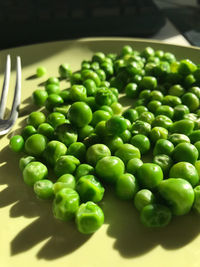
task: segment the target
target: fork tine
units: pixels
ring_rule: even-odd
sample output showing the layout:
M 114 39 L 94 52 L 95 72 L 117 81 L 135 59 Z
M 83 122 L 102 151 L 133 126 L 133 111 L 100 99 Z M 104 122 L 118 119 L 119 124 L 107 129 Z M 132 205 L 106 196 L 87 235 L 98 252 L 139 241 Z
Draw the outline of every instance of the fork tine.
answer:
M 9 86 L 10 76 L 11 64 L 10 55 L 7 55 L 7 58 L 5 71 L 3 87 L 1 96 L 0 105 L 0 119 L 3 119 L 6 105 L 6 100 Z
M 13 121 L 13 123 L 14 123 L 18 116 L 18 111 L 21 100 L 21 59 L 18 55 L 17 59 L 16 74 L 16 75 L 15 92 L 13 101 L 12 108 L 9 120 Z

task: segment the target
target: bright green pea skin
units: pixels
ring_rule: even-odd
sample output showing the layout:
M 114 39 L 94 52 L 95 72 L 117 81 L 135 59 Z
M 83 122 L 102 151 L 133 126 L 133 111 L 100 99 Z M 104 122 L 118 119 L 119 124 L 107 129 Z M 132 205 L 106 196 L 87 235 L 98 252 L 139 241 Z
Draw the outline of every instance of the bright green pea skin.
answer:
M 38 134 L 34 134 L 27 138 L 27 140 L 25 142 L 25 150 L 29 155 L 34 156 L 41 156 L 45 149 L 47 144 L 47 139 L 44 135 Z
M 74 156 L 68 155 L 63 155 L 65 156 L 60 156 L 56 162 L 54 166 L 54 171 L 57 177 L 60 177 L 61 175 L 69 173 L 69 174 L 73 174 L 75 171 L 77 167 L 80 163 L 80 161 L 76 158 Z
M 158 191 L 161 197 L 164 199 L 171 210 L 173 215 L 177 215 L 178 216 L 187 214 L 191 209 L 193 205 L 194 199 L 194 191 L 190 183 L 184 179 L 180 178 L 168 178 L 168 179 L 161 181 L 159 185 L 158 186 Z
M 115 103 L 112 103 L 110 107 L 112 108 L 113 114 L 118 115 L 120 115 L 121 114 L 123 110 L 123 106 L 118 102 L 113 102 Z
M 74 176 L 71 174 L 63 174 L 63 175 L 59 177 L 55 183 L 53 185 L 53 191 L 55 195 L 59 190 L 61 190 L 63 188 L 68 188 L 75 189 L 76 184 L 76 180 Z
M 46 161 L 46 162 L 52 166 L 54 166 L 56 162 L 60 157 L 65 155 L 67 151 L 67 148 L 65 144 L 61 142 L 56 140 L 49 141 L 43 153 L 43 157 Z
M 151 90 L 145 89 L 146 90 L 142 90 L 140 93 L 138 98 L 140 99 L 144 99 L 145 101 L 149 101 L 151 96 Z
M 82 76 L 80 72 L 75 72 L 75 74 L 74 72 L 70 78 L 70 81 L 71 85 L 77 84 L 81 84 L 82 82 Z
M 45 89 L 48 94 L 48 95 L 53 94 L 60 94 L 61 90 L 60 91 L 60 86 L 56 84 L 47 84 L 46 86 L 45 84 Z
M 87 149 L 86 155 L 86 159 L 87 163 L 93 166 L 97 166 L 96 165 L 98 161 L 99 160 L 104 157 L 112 155 L 111 154 L 110 150 L 106 145 L 102 144 L 95 144 L 91 146 Z
M 119 158 L 115 156 L 106 156 L 108 157 L 104 157 L 98 161 L 96 166 L 95 169 L 97 176 L 103 183 L 115 184 L 119 176 L 123 174 L 124 172 L 125 167 L 123 161 Z
M 48 170 L 46 166 L 42 163 L 37 161 L 33 161 L 33 162 L 28 163 L 23 170 L 23 179 L 26 185 L 33 186 L 35 182 L 46 178 L 48 174 Z
M 65 117 L 62 113 L 57 112 L 53 112 L 51 113 L 50 113 L 47 119 L 47 122 L 54 128 L 55 128 L 59 125 L 64 124 L 66 122 L 66 118 Z
M 200 87 L 194 86 L 190 88 L 189 87 L 188 92 L 195 94 L 200 100 Z
M 200 185 L 199 185 L 195 187 L 194 190 L 195 198 L 194 196 L 193 210 L 198 214 L 200 214 Z
M 69 155 L 71 155 L 79 159 L 81 163 L 82 162 L 83 162 L 85 158 L 86 152 L 86 146 L 81 142 L 76 142 L 72 143 L 68 148 L 67 153 Z
M 157 100 L 151 100 L 147 105 L 148 110 L 153 113 L 155 114 L 156 111 L 158 107 L 159 107 L 163 104 L 159 101 Z
M 141 81 L 139 85 L 140 88 L 145 89 L 153 90 L 156 89 L 157 85 L 157 79 L 155 77 L 151 76 L 144 76 Z
M 87 96 L 94 96 L 97 90 L 96 83 L 95 84 L 94 80 L 90 79 L 88 79 L 84 81 L 83 84 L 85 87 L 87 92 Z
M 185 93 L 185 89 L 179 84 L 176 84 L 170 87 L 168 92 L 170 96 L 171 95 L 180 97 L 181 96 Z
M 153 150 L 153 156 L 159 155 L 160 154 L 164 154 L 170 156 L 171 156 L 174 149 L 174 144 L 168 140 L 164 139 L 159 139 L 156 143 Z
M 154 122 L 155 117 L 153 113 L 148 111 L 149 112 L 144 112 L 141 114 L 140 115 L 138 119 L 141 121 L 148 122 L 146 123 L 152 124 L 153 120 Z
M 164 96 L 162 104 L 164 105 L 168 105 L 169 106 L 174 107 L 178 105 L 182 104 L 182 102 L 180 98 L 176 96 L 169 95 L 165 95 L 167 96 Z
M 46 100 L 48 96 L 48 94 L 45 90 L 41 89 L 36 89 L 33 93 L 32 95 L 33 103 L 38 106 L 40 107 L 44 106 Z
M 106 111 L 110 113 L 110 115 L 113 115 L 113 111 L 111 107 L 106 105 L 104 105 L 98 108 L 101 110 L 102 110 Z
M 153 90 L 152 92 L 151 90 L 150 97 L 151 101 L 155 100 L 160 101 L 162 102 L 164 95 L 163 97 L 163 93 L 157 90 Z
M 70 98 L 73 102 L 80 101 L 85 101 L 87 97 L 87 93 L 86 89 L 83 85 L 79 85 L 76 84 L 72 85 L 72 86 L 69 91 L 70 91 Z
M 112 154 L 123 144 L 123 141 L 121 137 L 117 136 L 105 136 L 103 140 L 104 140 L 104 142 L 106 145 L 110 150 Z
M 84 127 L 78 129 L 78 135 L 79 141 L 83 141 L 86 137 L 93 133 L 94 133 L 94 128 L 90 125 L 87 125 L 83 126 Z
M 106 136 L 108 133 L 106 126 L 106 121 L 100 121 L 95 127 L 95 133 L 100 136 Z
M 107 119 L 106 126 L 106 127 L 109 133 L 114 135 L 118 135 L 124 132 L 127 128 L 127 124 L 125 118 L 122 118 L 124 117 L 117 115 L 112 116 L 108 121 Z
M 155 202 L 155 197 L 154 195 L 150 190 L 146 189 L 142 189 L 137 192 L 136 193 L 134 197 L 134 205 L 138 211 L 140 211 L 146 206 L 150 204 L 154 204 Z
M 101 208 L 96 204 L 90 201 L 81 204 L 77 210 L 76 213 L 75 221 L 79 232 L 83 234 L 91 234 L 98 230 L 102 225 L 104 222 L 104 214 Z
M 27 124 L 30 125 L 34 126 L 36 128 L 42 123 L 44 123 L 46 119 L 45 115 L 42 112 L 36 111 L 34 112 L 33 112 L 28 116 L 27 120 Z
M 200 130 L 194 130 L 189 136 L 191 143 L 194 143 L 200 140 Z
M 131 130 L 133 135 L 140 134 L 142 134 L 148 136 L 150 134 L 151 130 L 151 124 L 148 123 L 143 121 L 137 120 L 137 121 L 133 123 L 132 128 Z
M 34 189 L 34 191 L 36 195 L 39 199 L 44 199 L 44 200 L 48 199 L 52 199 L 54 195 L 53 186 L 53 182 L 47 179 L 42 179 L 44 180 L 40 180 L 35 182 L 33 187 Z
M 189 143 L 179 143 L 175 148 L 172 154 L 172 157 L 175 162 L 179 162 L 183 161 L 188 162 L 194 165 L 197 160 L 199 155 L 198 152 L 197 148 L 193 145 Z
M 138 106 L 136 106 L 135 109 L 138 113 L 138 115 L 140 115 L 144 112 L 148 111 L 147 107 L 142 105 Z
M 16 136 L 12 136 L 10 140 L 9 145 L 10 149 L 15 152 L 20 152 L 22 151 L 24 147 L 24 142 L 25 144 L 23 137 L 20 135 L 14 135 Z
M 67 63 L 63 63 L 65 64 L 61 64 L 59 67 L 58 71 L 61 78 L 63 78 L 67 79 L 71 77 L 72 73 L 72 71 L 70 65 Z
M 174 109 L 171 107 L 166 105 L 163 105 L 159 106 L 156 110 L 156 114 L 155 112 L 156 117 L 158 115 L 164 115 L 170 118 L 171 119 L 173 118 L 174 114 Z
M 96 144 L 98 144 L 102 142 L 102 138 L 98 135 L 95 133 L 93 133 L 87 137 L 83 140 L 83 142 L 86 146 L 88 148 L 93 145 Z
M 145 205 L 143 209 L 140 212 L 140 220 L 144 226 L 145 226 L 149 228 L 158 228 L 167 226 L 171 220 L 172 216 L 172 214 L 169 208 L 166 206 L 159 204 L 147 204 L 149 205 Z
M 196 65 L 190 60 L 188 59 L 184 59 L 180 61 L 180 65 L 178 67 L 178 73 L 179 73 L 185 76 L 192 73 L 193 72 L 197 69 Z
M 86 103 L 82 102 L 74 102 L 69 109 L 68 114 L 68 118 L 72 124 L 73 124 L 77 127 L 80 128 L 90 123 L 92 119 L 92 112 L 90 108 Z
M 119 137 L 121 137 L 123 141 L 123 143 L 128 143 L 130 140 L 132 136 L 131 132 L 127 129 L 128 130 L 126 130 L 119 135 Z
M 195 166 L 188 162 L 179 162 L 175 164 L 171 167 L 169 174 L 169 177 L 172 178 L 181 178 L 187 180 L 192 186 L 192 187 L 196 186 L 199 181 L 199 176 L 197 171 L 195 167 Z
M 168 130 L 170 130 L 173 124 L 173 121 L 168 117 L 164 115 L 157 115 L 152 123 L 152 127 L 162 127 Z
M 199 108 L 199 103 L 200 105 L 199 99 L 195 94 L 188 92 L 189 93 L 185 93 L 182 97 L 182 100 L 183 104 L 184 104 L 189 108 L 190 112 L 193 112 Z
M 122 116 L 127 119 L 132 123 L 138 119 L 139 117 L 138 112 L 134 109 L 131 108 L 127 109 L 127 110 L 123 112 Z
M 45 84 L 45 85 L 50 84 L 55 84 L 59 85 L 59 79 L 56 77 L 52 77 L 48 78 L 48 79 Z
M 105 190 L 101 184 L 98 180 L 94 175 L 88 175 L 80 177 L 76 184 L 76 190 L 79 194 L 81 201 L 84 202 L 91 201 L 96 203 L 102 200 L 104 193 Z
M 174 107 L 174 114 L 173 119 L 175 120 L 179 120 L 183 119 L 184 115 L 189 114 L 189 112 L 190 112 L 188 107 L 185 105 L 178 105 Z
M 198 159 L 200 159 L 200 141 L 198 141 L 194 143 L 194 145 L 197 149 L 199 153 L 199 155 Z
M 187 119 L 184 119 L 174 122 L 170 129 L 170 132 L 173 133 L 178 133 L 187 135 L 191 134 L 194 128 L 194 122 L 191 120 Z
M 161 168 L 165 177 L 168 176 L 169 171 L 171 167 L 173 164 L 173 160 L 167 155 L 163 154 L 159 154 L 155 156 L 154 155 L 153 162 L 153 163 L 159 165 Z
M 104 87 L 106 88 L 99 88 L 96 93 L 95 96 L 95 100 L 98 105 L 103 106 L 101 105 L 106 105 L 110 106 L 111 105 L 113 101 L 112 100 L 113 95 L 112 91 L 108 88 Z
M 138 90 L 138 85 L 135 83 L 128 83 L 125 88 L 125 93 L 127 97 L 132 98 L 136 98 L 138 96 L 139 88 Z
M 94 175 L 95 173 L 94 167 L 88 164 L 83 163 L 85 164 L 80 164 L 77 168 L 75 174 L 76 179 L 78 180 L 80 177 L 88 175 Z
M 152 190 L 150 189 L 155 189 L 163 179 L 163 173 L 161 168 L 159 165 L 152 163 L 144 163 L 144 164 L 140 166 L 137 170 L 136 174 L 136 178 L 139 184 L 142 188 Z M 147 178 L 148 176 L 148 180 Z
M 36 161 L 35 157 L 30 156 L 27 156 L 20 158 L 19 163 L 19 167 L 22 172 L 26 166 L 27 165 L 31 162 Z
M 78 137 L 77 131 L 72 125 L 68 123 L 66 123 L 59 125 L 55 130 L 55 135 L 59 141 L 63 142 L 66 146 L 68 146 L 73 143 L 77 141 Z
M 102 110 L 98 110 L 94 112 L 92 118 L 91 124 L 94 128 L 100 121 L 106 121 L 110 119 L 111 118 L 111 114 L 109 112 Z
M 148 137 L 144 135 L 140 134 L 136 135 L 131 138 L 131 144 L 139 149 L 141 154 L 143 155 L 143 154 L 147 153 L 150 149 L 150 142 Z
M 24 127 L 21 134 L 25 141 L 29 136 L 30 136 L 37 133 L 37 131 L 34 126 L 30 125 L 28 125 Z
M 115 156 L 121 159 L 124 163 L 126 165 L 130 159 L 135 158 L 139 158 L 139 159 L 141 158 L 141 154 L 139 149 L 131 144 L 123 144 L 116 150 L 115 155 Z
M 189 137 L 183 134 L 173 133 L 175 134 L 172 134 L 168 136 L 168 140 L 174 144 L 174 146 L 175 146 L 181 143 L 186 143 L 184 142 L 189 143 L 190 143 L 190 141 Z
M 64 102 L 64 101 L 60 95 L 56 94 L 50 94 L 46 100 L 45 102 L 45 106 L 47 110 L 51 112 L 51 110 L 52 112 L 54 108 L 63 104 Z
M 137 170 L 141 165 L 142 167 L 143 161 L 140 159 L 137 158 L 133 158 L 129 160 L 127 164 L 126 169 L 127 172 L 133 174 L 131 175 L 135 175 Z
M 47 138 L 51 140 L 52 138 L 53 140 L 54 134 L 54 128 L 48 123 L 43 123 L 39 125 L 37 131 L 38 133 L 43 135 L 47 137 Z
M 162 127 L 156 127 L 152 128 L 152 129 L 150 133 L 150 139 L 154 144 L 155 142 L 156 144 L 157 140 L 162 139 L 167 139 L 168 135 L 168 130 Z
M 118 177 L 118 178 L 115 185 L 115 193 L 118 198 L 122 200 L 129 200 L 133 199 L 134 196 L 138 190 L 138 185 L 136 179 L 133 174 L 127 173 L 125 173 Z
M 36 69 L 36 73 L 37 77 L 41 77 L 45 75 L 47 72 L 46 68 L 44 67 L 39 67 Z
M 57 192 L 53 201 L 53 205 L 52 207 L 54 216 L 58 219 L 64 221 L 68 221 L 75 217 L 75 214 L 79 206 L 80 201 L 78 193 L 74 190 L 70 188 L 63 188 Z

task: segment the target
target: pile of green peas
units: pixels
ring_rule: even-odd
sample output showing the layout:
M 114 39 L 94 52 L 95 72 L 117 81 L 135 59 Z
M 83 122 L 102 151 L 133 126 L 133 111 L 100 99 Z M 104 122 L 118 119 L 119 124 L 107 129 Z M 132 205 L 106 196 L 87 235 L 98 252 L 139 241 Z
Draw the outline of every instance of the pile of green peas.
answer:
M 177 60 L 174 54 L 149 47 L 140 52 L 135 50 L 131 46 L 125 45 L 118 54 L 114 53 L 105 54 L 101 52 L 94 53 L 91 59 L 82 61 L 80 70 L 73 72 L 68 64 L 63 64 L 58 67 L 59 77 L 71 83 L 69 88 L 61 90 L 59 78 L 51 77 L 45 82 L 44 89 L 38 89 L 33 92 L 32 97 L 34 104 L 39 107 L 45 107 L 45 112 L 35 111 L 30 114 L 27 119 L 27 124 L 22 130 L 21 135 L 15 135 L 10 140 L 10 146 L 13 151 L 26 153 L 21 158 L 19 164 L 25 184 L 32 187 L 37 197 L 41 199 L 52 200 L 52 209 L 55 217 L 63 221 L 74 220 L 79 231 L 84 234 L 91 234 L 101 227 L 104 221 L 104 215 L 101 205 L 105 190 L 105 185 L 112 186 L 117 197 L 124 201 L 131 201 L 138 211 L 142 223 L 148 227 L 163 227 L 169 224 L 173 217 L 184 215 L 192 211 L 200 213 L 200 100 L 200 66 L 188 59 Z M 119 100 L 119 94 L 124 94 L 133 104 L 124 110 Z M 49 169 L 53 170 L 54 176 L 49 178 Z

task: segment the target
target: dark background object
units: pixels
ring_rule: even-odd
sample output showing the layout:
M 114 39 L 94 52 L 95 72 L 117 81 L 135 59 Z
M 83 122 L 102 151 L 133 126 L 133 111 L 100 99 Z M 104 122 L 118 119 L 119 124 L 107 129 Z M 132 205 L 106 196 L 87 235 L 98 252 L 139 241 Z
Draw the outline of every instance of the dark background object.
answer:
M 119 36 L 142 37 L 149 37 L 158 32 L 165 23 L 165 19 L 162 12 L 154 3 L 152 0 L 69 0 L 4 0 L 0 0 L 0 21 L 1 25 L 0 32 L 1 39 L 0 44 L 0 49 L 42 42 L 68 39 L 73 38 L 95 36 Z

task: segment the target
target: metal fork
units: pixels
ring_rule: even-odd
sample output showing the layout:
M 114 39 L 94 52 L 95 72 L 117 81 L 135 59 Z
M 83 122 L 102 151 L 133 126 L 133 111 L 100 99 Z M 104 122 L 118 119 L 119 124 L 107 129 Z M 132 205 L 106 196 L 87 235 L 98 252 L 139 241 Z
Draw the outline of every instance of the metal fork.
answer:
M 10 76 L 11 66 L 11 62 L 10 55 L 7 55 L 6 67 L 5 70 L 3 87 L 1 96 L 0 105 L 0 135 L 4 135 L 4 134 L 8 133 L 13 126 L 15 122 L 18 117 L 19 107 L 21 99 L 21 60 L 19 56 L 17 56 L 16 73 L 16 77 L 15 90 L 14 97 L 11 110 L 10 115 L 8 119 L 4 119 L 5 110 L 6 106 L 6 100 L 9 87 Z

